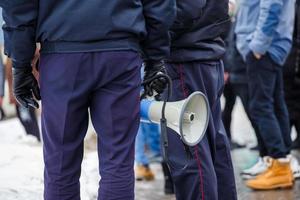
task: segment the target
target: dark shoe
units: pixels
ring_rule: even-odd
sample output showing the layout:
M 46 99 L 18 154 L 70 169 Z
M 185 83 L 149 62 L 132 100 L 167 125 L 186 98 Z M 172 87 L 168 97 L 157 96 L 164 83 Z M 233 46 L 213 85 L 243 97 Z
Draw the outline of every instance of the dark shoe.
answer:
M 0 108 L 0 121 L 4 119 L 6 116 L 2 108 Z
M 240 144 L 236 143 L 238 142 L 231 141 L 230 144 L 231 150 L 237 149 L 244 148 L 247 146 Z
M 170 186 L 166 186 L 169 185 L 167 183 L 165 184 L 164 193 L 167 195 L 173 195 L 174 193 L 174 189 L 172 185 L 172 188 L 170 184 Z
M 164 190 L 165 194 L 168 195 L 174 194 L 174 186 L 172 178 L 168 167 L 166 163 L 164 162 L 162 162 L 162 167 L 165 181 Z
M 300 149 L 300 141 L 298 140 L 294 140 L 296 141 L 293 141 L 291 148 L 294 149 Z

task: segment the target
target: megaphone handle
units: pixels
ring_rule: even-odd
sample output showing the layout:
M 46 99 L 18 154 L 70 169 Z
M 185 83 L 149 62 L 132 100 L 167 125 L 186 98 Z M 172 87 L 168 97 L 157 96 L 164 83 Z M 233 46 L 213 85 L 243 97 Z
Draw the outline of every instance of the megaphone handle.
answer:
M 191 160 L 193 157 L 192 152 L 190 150 L 189 146 L 187 145 L 183 142 L 182 142 L 184 146 L 186 154 L 189 160 Z
M 167 120 L 164 118 L 163 117 L 160 121 L 161 135 L 162 152 L 163 159 L 166 163 L 168 160 L 168 152 L 167 154 L 168 148 L 168 143 L 167 126 Z

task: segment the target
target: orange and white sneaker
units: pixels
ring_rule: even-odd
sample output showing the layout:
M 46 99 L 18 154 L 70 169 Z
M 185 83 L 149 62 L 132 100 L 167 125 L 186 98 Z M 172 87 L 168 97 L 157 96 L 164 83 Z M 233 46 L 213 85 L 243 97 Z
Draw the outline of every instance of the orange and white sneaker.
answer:
M 294 183 L 294 179 L 292 171 L 290 165 L 290 159 L 286 158 L 276 159 L 269 158 L 271 159 L 268 159 L 268 168 L 265 172 L 253 179 L 246 182 L 247 186 L 253 189 L 262 190 L 268 190 L 280 188 L 285 188 L 292 187 Z

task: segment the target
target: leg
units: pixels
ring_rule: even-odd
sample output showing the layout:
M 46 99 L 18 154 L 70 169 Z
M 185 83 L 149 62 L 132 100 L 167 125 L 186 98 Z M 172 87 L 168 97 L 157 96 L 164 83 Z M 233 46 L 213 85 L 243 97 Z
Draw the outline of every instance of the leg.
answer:
M 250 121 L 255 133 L 257 140 L 260 156 L 261 157 L 267 156 L 268 153 L 264 143 L 258 129 L 252 119 L 249 113 L 249 97 L 248 84 L 234 84 L 234 90 L 237 95 L 238 96 L 239 96 L 241 100 L 245 111 Z
M 150 134 L 151 130 L 149 132 L 149 127 L 151 124 L 143 122 L 139 124 L 140 125 L 136 139 L 135 150 L 135 160 L 137 164 L 135 171 L 136 180 L 145 180 L 149 181 L 154 179 L 154 175 L 149 166 L 149 160 L 147 155 L 146 154 L 145 150 L 147 142 L 148 134 Z
M 225 105 L 224 109 L 222 113 L 222 117 L 224 125 L 226 132 L 227 135 L 229 140 L 231 141 L 231 129 L 230 131 L 231 125 L 232 113 L 233 109 L 236 99 L 236 95 L 234 92 L 232 84 L 229 82 L 226 84 L 225 85 L 223 94 L 225 98 Z
M 168 137 L 170 146 L 168 150 L 168 162 L 175 187 L 176 199 L 180 200 L 209 199 L 217 199 L 217 180 L 213 165 L 212 154 L 207 134 L 204 137 L 199 146 L 190 149 L 194 158 L 189 161 L 182 142 L 179 135 L 169 128 L 168 133 Z M 183 65 L 169 65 L 167 68 L 168 73 L 173 81 L 173 87 L 172 91 L 173 93 L 171 101 L 176 101 L 184 99 L 193 91 L 186 87 L 186 80 L 184 70 L 192 66 Z M 195 159 L 196 156 L 201 159 Z
M 299 118 L 297 119 L 290 119 L 290 125 L 291 129 L 293 127 L 295 127 L 297 135 L 295 140 L 292 143 L 292 149 L 299 149 L 300 147 L 300 120 Z
M 0 57 L 0 108 L 2 107 L 3 99 L 3 98 L 5 94 L 5 68 L 3 62 L 2 57 Z M 0 115 L 1 117 L 1 112 Z M 1 48 L 1 44 L 0 46 Z
M 84 54 L 50 54 L 41 56 L 40 78 L 42 102 L 42 130 L 44 145 L 44 160 L 45 164 L 44 179 L 44 200 L 80 200 L 80 185 L 79 181 L 81 170 L 81 164 L 83 156 L 83 140 L 87 130 L 88 124 L 89 84 L 90 77 L 88 77 L 90 66 L 85 64 Z
M 147 129 L 145 131 L 147 135 L 147 144 L 148 144 L 150 149 L 153 154 L 154 159 L 158 157 L 161 157 L 161 152 L 160 133 L 159 126 L 155 124 L 149 124 L 147 127 Z M 166 162 L 162 161 L 161 163 L 164 177 L 164 190 L 165 194 L 174 194 L 174 186 L 173 181 L 171 176 L 170 171 Z
M 95 68 L 104 68 L 103 72 L 96 74 L 100 82 L 96 90 L 94 90 L 90 109 L 92 122 L 98 135 L 98 145 L 99 167 L 101 178 L 100 182 L 98 199 L 105 200 L 134 200 L 134 150 L 135 140 L 139 124 L 139 98 L 141 79 L 140 71 L 141 61 L 137 53 L 129 52 L 106 52 L 96 56 Z
M 160 130 L 158 125 L 154 124 L 150 124 L 150 125 L 147 130 L 147 143 L 151 152 L 152 153 L 154 157 L 160 156 L 161 155 L 160 140 Z
M 274 104 L 275 110 L 275 114 L 279 124 L 281 132 L 281 136 L 283 139 L 285 145 L 286 153 L 286 154 L 290 154 L 292 142 L 290 133 L 291 131 L 290 127 L 289 116 L 287 106 L 284 97 L 283 74 L 282 69 L 283 68 L 277 68 L 276 71 L 277 72 L 276 87 L 274 96 L 275 98 Z
M 277 75 L 274 64 L 271 60 L 266 54 L 262 59 L 258 60 L 251 54 L 247 57 L 247 72 L 249 87 L 249 94 L 250 98 L 249 107 L 249 112 L 252 119 L 259 132 L 268 151 L 268 155 L 274 158 L 280 158 L 286 156 L 286 151 L 280 128 L 279 123 L 275 115 L 274 104 L 274 96 L 276 88 L 276 83 Z
M 145 154 L 146 137 L 145 133 L 146 134 L 143 130 L 143 121 L 140 125 L 137 135 L 136 139 L 135 150 L 135 160 L 138 165 L 149 165 L 149 162 L 146 155 Z
M 17 105 L 16 104 L 17 115 L 23 126 L 27 134 L 35 136 L 40 142 L 40 132 L 38 124 L 36 115 L 35 110 L 34 108 L 27 108 Z
M 236 195 L 233 171 L 230 156 L 230 150 L 226 135 L 222 125 L 222 135 L 218 136 L 216 125 L 222 124 L 220 107 L 217 113 L 211 113 L 207 132 L 201 142 L 196 146 L 189 149 L 193 156 L 192 160 L 188 159 L 182 143 L 179 136 L 171 130 L 168 130 L 169 143 L 173 145 L 168 149 L 169 157 L 168 165 L 169 164 L 175 187 L 176 199 L 181 200 L 208 199 L 222 199 L 223 197 L 227 199 L 236 199 Z M 175 101 L 184 99 L 191 93 L 195 91 L 201 91 L 207 96 L 211 110 L 215 110 L 219 105 L 219 99 L 222 93 L 223 83 L 222 67 L 219 62 L 211 62 L 207 63 L 194 63 L 174 65 L 167 66 L 168 72 L 173 81 L 173 95 L 171 101 Z M 217 116 L 220 119 L 216 122 L 214 118 Z M 221 158 L 223 160 L 216 161 Z M 226 195 L 223 194 L 226 190 Z
M 297 137 L 300 138 L 300 118 L 298 118 L 295 122 L 295 128 L 297 133 Z
M 218 75 L 218 81 L 216 93 L 215 95 L 216 99 L 213 106 L 211 108 L 213 119 L 214 127 L 216 135 L 215 144 L 216 142 L 216 148 L 214 165 L 217 177 L 218 183 L 218 200 L 237 200 L 237 193 L 235 183 L 234 172 L 231 157 L 230 148 L 223 124 L 221 120 L 221 107 L 220 100 L 223 89 L 224 80 L 223 79 L 223 64 L 219 62 L 215 64 L 216 71 L 215 74 Z M 206 86 L 207 89 L 213 88 L 211 83 Z M 210 81 L 205 81 L 208 82 Z

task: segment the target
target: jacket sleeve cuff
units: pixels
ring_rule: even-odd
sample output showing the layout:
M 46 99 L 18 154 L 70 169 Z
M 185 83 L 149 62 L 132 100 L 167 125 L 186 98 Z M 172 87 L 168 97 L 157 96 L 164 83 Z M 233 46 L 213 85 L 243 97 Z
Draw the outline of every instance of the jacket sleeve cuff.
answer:
M 253 38 L 249 45 L 249 48 L 254 52 L 263 55 L 267 52 L 272 43 L 272 38 L 267 36 L 261 32 L 260 31 L 256 31 L 254 34 Z

